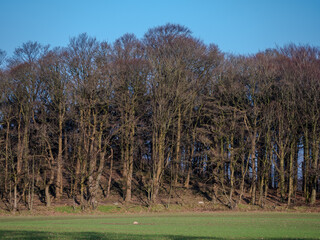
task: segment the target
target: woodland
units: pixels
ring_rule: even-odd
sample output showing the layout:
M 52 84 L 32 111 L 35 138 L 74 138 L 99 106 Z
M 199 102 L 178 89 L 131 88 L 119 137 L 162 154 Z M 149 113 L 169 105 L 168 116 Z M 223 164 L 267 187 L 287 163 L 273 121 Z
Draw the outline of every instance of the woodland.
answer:
M 160 196 L 170 196 L 175 188 L 191 189 L 204 184 L 212 199 L 219 199 L 232 210 L 247 197 L 251 204 L 263 207 L 270 192 L 276 192 L 280 202 L 289 206 L 295 203 L 296 195 L 300 193 L 306 206 L 312 206 L 319 200 L 320 184 L 320 47 L 290 44 L 249 55 L 238 55 L 222 52 L 216 44 L 206 44 L 201 40 L 194 37 L 188 28 L 173 23 L 149 29 L 140 40 L 133 34 L 126 34 L 111 43 L 101 42 L 85 33 L 70 38 L 68 46 L 52 48 L 37 42 L 27 42 L 16 48 L 11 57 L 0 50 L 0 200 L 8 211 L 14 212 L 24 207 L 32 211 L 36 201 L 48 207 L 66 198 L 83 209 L 95 209 L 103 199 L 107 199 L 116 191 L 126 204 L 140 197 L 148 204 L 158 203 Z

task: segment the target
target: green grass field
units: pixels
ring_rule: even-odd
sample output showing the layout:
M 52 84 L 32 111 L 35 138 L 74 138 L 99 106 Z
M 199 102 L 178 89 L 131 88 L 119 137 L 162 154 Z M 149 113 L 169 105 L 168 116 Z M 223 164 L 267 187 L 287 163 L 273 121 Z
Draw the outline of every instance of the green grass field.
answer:
M 24 217 L 18 216 L 0 217 L 0 239 L 175 239 L 185 239 L 189 240 L 194 239 L 320 239 L 320 213 L 280 213 L 276 212 L 272 213 L 256 212 L 220 212 L 218 213 L 200 213 L 194 214 L 190 213 L 172 214 L 147 214 L 143 215 L 133 214 L 122 214 L 87 216 L 66 216 L 36 217 L 32 216 Z M 138 226 L 132 223 L 137 220 Z

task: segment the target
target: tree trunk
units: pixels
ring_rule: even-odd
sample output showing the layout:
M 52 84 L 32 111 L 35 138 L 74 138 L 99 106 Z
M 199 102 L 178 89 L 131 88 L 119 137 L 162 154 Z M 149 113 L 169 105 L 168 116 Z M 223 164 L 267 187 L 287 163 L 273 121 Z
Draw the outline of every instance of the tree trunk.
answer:
M 16 184 L 17 180 L 15 179 L 14 189 L 14 193 L 13 200 L 14 198 L 13 209 L 14 214 L 17 210 L 17 182 Z
M 62 134 L 63 124 L 63 119 L 60 113 L 59 116 L 59 129 L 58 144 L 58 148 L 57 165 L 57 169 L 56 188 L 56 198 L 59 199 L 61 198 L 63 190 L 62 181 L 62 159 L 63 149 L 62 142 L 63 138 Z M 60 108 L 59 111 L 61 111 Z
M 96 209 L 97 206 L 96 197 L 98 193 L 98 190 L 102 174 L 105 162 L 105 151 L 102 151 L 100 154 L 100 160 L 98 169 L 97 174 L 97 175 L 94 188 L 92 193 L 94 197 L 93 197 L 91 201 L 91 205 L 92 209 Z
M 263 198 L 264 194 L 262 193 L 264 193 L 263 189 L 265 185 L 265 180 L 263 172 L 261 177 L 260 175 L 259 191 L 259 195 L 258 204 L 260 206 L 264 205 L 261 203 L 263 202 Z
M 74 187 L 73 191 L 74 201 L 76 198 L 79 190 L 79 186 L 81 175 L 81 163 L 80 159 L 81 155 L 81 151 L 80 144 L 78 147 L 77 156 L 75 172 L 74 184 L 73 188 Z
M 109 158 L 110 158 L 110 166 L 109 175 L 107 188 L 107 192 L 106 196 L 107 198 L 110 194 L 111 184 L 112 180 L 113 164 L 113 150 L 111 147 L 111 154 Z
M 5 150 L 5 170 L 4 187 L 4 191 L 7 192 L 8 177 L 8 173 L 9 157 L 9 137 L 10 125 L 10 121 L 8 121 L 6 122 L 7 126 L 6 131 Z
M 122 125 L 124 129 L 123 128 L 123 132 L 121 135 L 121 161 L 123 165 L 122 173 L 123 179 L 127 179 L 127 172 L 128 152 L 127 133 L 126 126 L 125 122 L 126 114 L 122 114 Z
M 295 143 L 296 142 L 292 141 L 290 149 L 289 166 L 289 180 L 288 197 L 288 202 L 287 200 L 288 208 L 291 204 L 293 193 L 293 181 L 294 177 L 293 170 L 293 164 L 295 152 Z
M 319 169 L 318 168 L 319 148 L 319 141 L 317 138 L 316 134 L 314 132 L 313 136 L 312 153 L 313 158 L 312 161 L 312 170 L 311 187 L 311 191 L 310 204 L 315 204 L 316 200 L 317 189 L 318 173 Z
M 229 146 L 230 162 L 229 166 L 230 170 L 230 191 L 229 198 L 231 202 L 232 200 L 234 189 L 234 155 L 233 144 L 234 138 L 233 133 L 230 138 Z
M 253 204 L 254 205 L 256 201 L 256 155 L 255 157 L 256 151 L 256 140 L 257 130 L 258 129 L 254 128 L 252 139 L 251 148 L 251 155 L 252 173 L 252 177 L 251 200 L 251 204 Z M 256 126 L 256 123 L 255 124 Z
M 244 151 L 244 128 L 241 132 L 240 139 L 240 146 L 242 150 L 241 157 L 240 155 L 241 161 L 241 180 L 240 187 L 239 202 L 241 205 L 242 198 L 244 191 L 245 176 L 246 176 L 249 166 L 249 160 L 245 161 L 246 157 Z
M 48 163 L 47 163 L 48 165 L 50 177 L 48 181 L 46 179 L 47 174 L 45 174 L 45 193 L 46 207 L 50 207 L 51 206 L 51 202 L 50 189 L 50 185 L 52 185 L 54 181 L 55 172 L 53 168 L 54 159 L 51 147 L 49 142 L 47 142 L 48 146 L 47 148 L 49 153 Z
M 176 148 L 176 155 L 175 162 L 174 167 L 175 165 L 174 171 L 174 186 L 177 186 L 178 182 L 179 170 L 179 165 L 181 158 L 180 154 L 181 150 L 180 151 L 181 139 L 181 108 L 179 105 L 178 110 L 178 114 L 177 127 L 177 131 Z
M 156 140 L 156 150 L 155 148 L 156 154 L 156 159 L 154 159 L 154 171 L 153 178 L 152 197 L 152 202 L 155 202 L 157 198 L 159 192 L 161 177 L 163 169 L 164 161 L 164 148 L 165 136 L 163 130 L 160 130 L 160 132 L 158 137 Z
M 310 198 L 309 189 L 309 168 L 310 164 L 309 145 L 309 141 L 308 130 L 306 130 L 304 134 L 304 153 L 303 172 L 303 188 L 305 200 L 307 202 L 309 202 Z
M 51 199 L 49 191 L 49 186 L 50 188 L 49 184 L 46 184 L 45 187 L 45 195 L 46 203 L 46 207 L 50 207 L 51 205 Z
M 189 161 L 187 163 L 187 176 L 185 182 L 184 187 L 188 189 L 189 187 L 190 180 L 192 169 L 192 163 L 194 155 L 195 147 L 194 148 L 195 138 L 195 134 L 193 131 L 192 136 L 192 141 L 190 145 L 190 148 L 189 153 L 190 151 Z
M 240 190 L 239 203 L 241 203 L 244 191 L 245 177 L 247 174 L 247 173 L 249 166 L 249 160 L 247 160 L 246 164 L 244 167 L 245 159 L 245 155 L 243 154 L 242 158 L 242 162 L 241 179 Z
M 134 141 L 135 127 L 132 120 L 132 122 L 130 132 L 130 138 L 129 159 L 127 167 L 128 168 L 126 186 L 126 195 L 125 200 L 126 202 L 130 202 L 131 201 L 132 189 L 131 190 L 132 186 L 133 169 L 133 165 L 134 149 Z
M 51 205 L 51 198 L 50 189 L 50 185 L 53 184 L 54 176 L 54 171 L 52 170 L 51 169 L 50 174 L 51 175 L 49 181 L 46 181 L 45 184 L 45 195 L 46 207 L 50 207 Z
M 285 172 L 284 168 L 285 156 L 284 147 L 280 147 L 280 151 L 279 166 L 280 187 L 280 191 L 281 201 L 283 202 L 285 199 Z

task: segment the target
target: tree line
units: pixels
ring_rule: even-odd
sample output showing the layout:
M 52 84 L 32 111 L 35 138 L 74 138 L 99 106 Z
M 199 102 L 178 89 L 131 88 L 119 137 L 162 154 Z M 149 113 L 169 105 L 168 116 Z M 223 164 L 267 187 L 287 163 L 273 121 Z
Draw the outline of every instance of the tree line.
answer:
M 214 44 L 207 45 L 193 36 L 189 29 L 180 25 L 169 24 L 148 30 L 141 40 L 133 34 L 125 34 L 113 43 L 100 42 L 86 34 L 71 38 L 67 47 L 50 48 L 37 42 L 28 42 L 17 48 L 10 58 L 0 50 L 0 95 L 0 197 L 11 212 L 23 205 L 32 210 L 35 198 L 39 198 L 49 207 L 53 199 L 69 198 L 82 207 L 96 208 L 100 198 L 108 198 L 111 189 L 117 186 L 126 202 L 131 202 L 134 194 L 139 191 L 148 203 L 156 202 L 161 194 L 171 195 L 171 190 L 177 187 L 190 188 L 200 183 L 206 184 L 211 194 L 233 209 L 242 201 L 245 194 L 251 193 L 250 200 L 252 204 L 264 205 L 270 189 L 276 189 L 282 201 L 290 205 L 294 203 L 297 192 L 302 192 L 306 202 L 314 205 L 319 189 L 320 110 L 320 47 L 291 44 L 280 48 L 270 49 L 248 56 L 235 55 L 224 53 Z M 164 191 L 164 186 L 169 186 L 169 193 Z M 121 179 L 114 178 L 116 173 Z

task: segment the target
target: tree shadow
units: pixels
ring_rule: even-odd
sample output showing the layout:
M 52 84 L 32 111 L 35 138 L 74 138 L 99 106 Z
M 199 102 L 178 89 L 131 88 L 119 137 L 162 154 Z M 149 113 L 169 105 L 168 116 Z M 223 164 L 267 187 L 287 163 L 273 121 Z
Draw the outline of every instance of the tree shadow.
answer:
M 87 232 L 65 232 L 59 233 L 53 232 L 31 231 L 10 231 L 0 230 L 0 239 L 23 239 L 27 240 L 36 239 L 42 240 L 43 239 L 97 239 L 105 240 L 110 239 L 124 239 L 122 240 L 129 239 L 135 240 L 146 239 L 157 239 L 180 240 L 190 240 L 211 239 L 216 239 L 218 238 L 202 237 L 193 237 L 177 235 L 138 235 L 119 233 L 120 234 L 114 233 L 109 233 Z
M 197 193 L 199 193 L 209 201 L 211 201 L 214 199 L 210 196 L 209 195 L 207 191 L 202 191 L 198 183 L 196 183 L 192 185 L 192 190 L 193 190 Z
M 123 188 L 122 184 L 118 183 L 120 182 L 114 181 L 112 178 L 111 185 L 118 193 L 121 197 L 122 198 L 124 198 Z
M 99 239 L 103 240 L 114 239 L 118 239 L 122 240 L 129 239 L 135 240 L 146 239 L 152 239 L 157 240 L 155 239 L 180 240 L 197 240 L 204 239 L 202 240 L 210 239 L 214 240 L 215 239 L 228 239 L 226 238 L 209 237 L 197 236 L 170 235 L 163 234 L 163 235 L 142 235 L 137 234 L 135 235 L 131 234 L 119 233 L 109 233 L 87 232 L 59 232 L 61 233 L 54 232 L 32 231 L 12 231 L 0 230 L 0 239 L 23 239 L 27 240 L 36 239 L 42 240 L 43 239 L 93 239 Z M 301 239 L 306 239 L 306 238 L 282 238 L 263 238 L 266 240 L 271 240 L 282 239 L 286 240 Z M 244 239 L 255 239 L 253 238 L 241 238 Z M 307 238 L 310 239 L 314 238 Z

